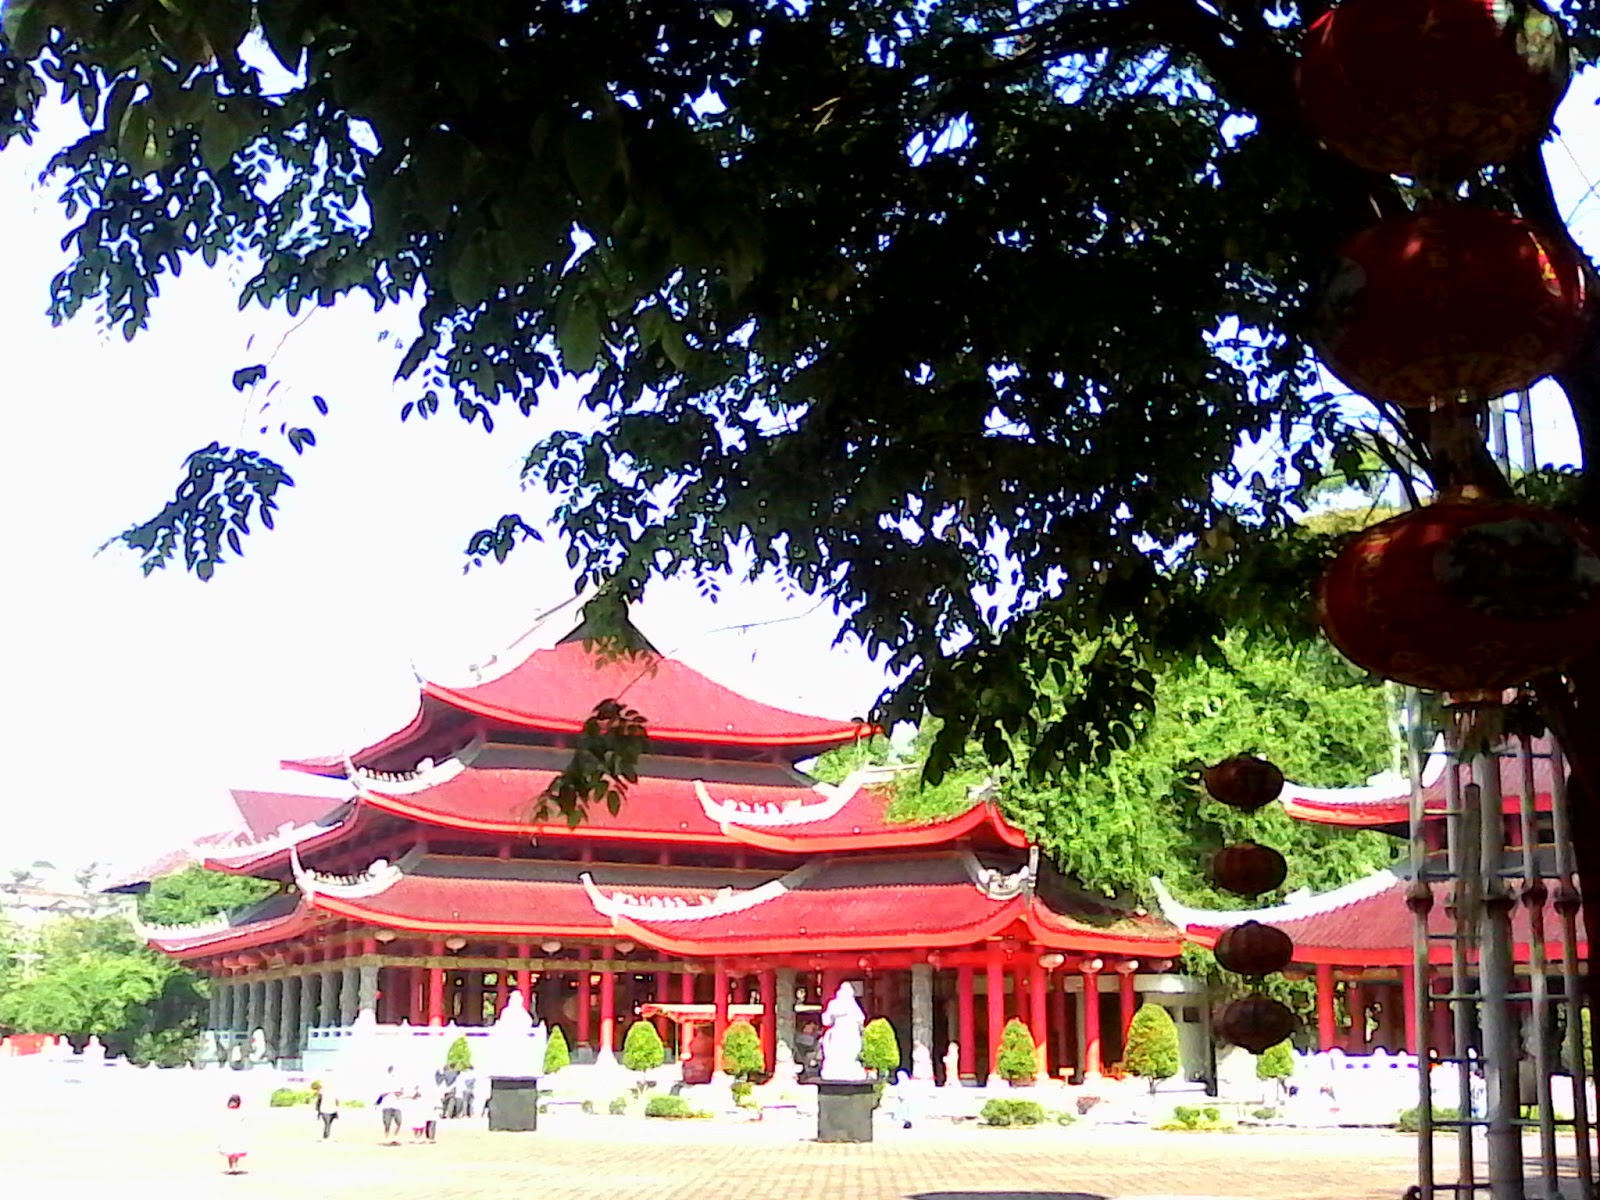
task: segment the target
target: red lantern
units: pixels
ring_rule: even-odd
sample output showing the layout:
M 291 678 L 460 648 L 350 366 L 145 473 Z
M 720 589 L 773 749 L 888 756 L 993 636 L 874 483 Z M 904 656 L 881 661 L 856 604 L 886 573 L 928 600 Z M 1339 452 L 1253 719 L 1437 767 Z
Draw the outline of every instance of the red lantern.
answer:
M 1377 675 L 1424 689 L 1457 693 L 1491 692 L 1513 687 L 1577 658 L 1600 642 L 1600 539 L 1579 521 L 1553 511 L 1519 503 L 1448 500 L 1382 522 L 1362 532 L 1342 550 L 1321 579 L 1318 597 L 1318 618 L 1329 639 L 1349 660 Z
M 1238 974 L 1257 976 L 1280 971 L 1292 961 L 1294 944 L 1290 937 L 1277 928 L 1251 920 L 1229 928 L 1218 938 L 1214 948 L 1215 959 L 1224 969 Z
M 1287 1007 L 1262 995 L 1251 995 L 1232 1002 L 1226 1007 L 1217 1022 L 1217 1031 L 1225 1039 L 1258 1055 L 1289 1037 L 1298 1025 L 1297 1019 Z
M 1253 812 L 1276 800 L 1285 783 L 1283 773 L 1271 762 L 1248 755 L 1237 755 L 1208 768 L 1204 774 L 1204 784 L 1210 795 L 1220 802 L 1245 812 Z
M 1255 896 L 1280 888 L 1286 879 L 1287 867 L 1283 855 L 1271 848 L 1252 842 L 1244 842 L 1224 847 L 1213 857 L 1211 865 L 1211 878 L 1218 886 L 1229 892 L 1243 896 Z
M 1461 399 L 1490 399 L 1525 387 L 1562 366 L 1580 343 L 1587 324 L 1585 268 L 1564 242 L 1509 214 L 1462 205 L 1434 207 L 1390 219 L 1353 237 L 1342 249 L 1340 263 L 1324 291 L 1315 342 L 1327 369 L 1356 391 L 1372 398 L 1415 408 Z
M 1311 129 L 1329 148 L 1366 169 L 1402 175 L 1460 178 L 1476 167 L 1508 161 L 1543 136 L 1569 81 L 1568 52 L 1558 24 L 1537 0 L 1344 0 L 1308 29 L 1297 79 L 1303 110 Z

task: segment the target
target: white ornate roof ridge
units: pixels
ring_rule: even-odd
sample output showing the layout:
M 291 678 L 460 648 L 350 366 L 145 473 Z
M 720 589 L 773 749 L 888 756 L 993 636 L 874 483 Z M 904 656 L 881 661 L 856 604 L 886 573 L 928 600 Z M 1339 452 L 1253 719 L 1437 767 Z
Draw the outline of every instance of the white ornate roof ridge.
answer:
M 990 899 L 1007 900 L 1022 894 L 1034 881 L 1036 855 L 1030 854 L 1030 858 L 1014 873 L 984 866 L 971 850 L 963 849 L 957 852 L 969 878 L 975 887 Z
M 471 765 L 485 745 L 485 736 L 480 732 L 459 751 L 441 761 L 423 757 L 411 771 L 381 772 L 359 766 L 348 753 L 344 757 L 347 777 L 361 795 L 377 792 L 389 795 L 413 794 L 431 789 L 458 776 Z
M 491 682 L 511 673 L 540 651 L 551 649 L 580 625 L 581 616 L 556 627 L 551 626 L 551 621 L 577 603 L 580 609 L 593 597 L 595 591 L 592 587 L 576 593 L 537 615 L 529 626 L 500 649 L 479 662 L 468 662 L 434 672 L 427 671 L 413 658 L 411 664 L 413 674 L 419 684 L 431 684 L 454 689 L 468 688 Z
M 1370 777 L 1366 784 L 1346 787 L 1320 788 L 1286 782 L 1279 803 L 1295 800 L 1356 806 L 1381 804 L 1410 799 L 1411 783 L 1406 776 L 1394 771 L 1384 771 Z M 1442 778 L 1451 758 L 1441 736 L 1431 748 L 1422 768 L 1421 784 L 1424 788 L 1431 787 Z
M 1278 905 L 1246 910 L 1210 910 L 1191 907 L 1178 901 L 1159 878 L 1152 878 L 1151 883 L 1163 915 L 1167 921 L 1181 929 L 1196 926 L 1211 928 L 1225 928 L 1251 921 L 1274 924 L 1327 914 L 1378 896 L 1402 883 L 1403 876 L 1389 869 L 1381 869 L 1366 877 L 1324 893 L 1290 900 Z
M 338 826 L 315 821 L 297 825 L 286 821 L 274 832 L 252 841 L 237 841 L 221 844 L 194 844 L 193 852 L 203 861 L 209 859 L 227 861 L 251 859 L 292 847 L 321 834 L 329 832 Z
M 697 797 L 707 818 L 718 825 L 724 824 L 755 828 L 789 827 L 826 820 L 842 812 L 862 789 L 867 771 L 855 771 L 838 785 L 815 783 L 810 790 L 822 798 L 815 803 L 793 802 L 787 805 L 770 804 L 749 805 L 734 801 L 720 801 L 712 798 L 704 780 L 695 779 L 693 783 Z
M 695 921 L 747 911 L 775 900 L 800 886 L 828 860 L 818 859 L 807 863 L 779 878 L 741 892 L 726 887 L 719 889 L 713 898 L 690 901 L 681 898 L 636 896 L 614 889 L 609 893 L 604 892 L 595 884 L 591 873 L 583 872 L 579 877 L 591 902 L 599 913 L 610 918 L 621 916 L 649 923 L 665 921 Z
M 375 859 L 365 871 L 352 875 L 335 875 L 314 871 L 304 865 L 299 857 L 297 847 L 290 846 L 291 864 L 296 883 L 303 895 L 308 899 L 318 894 L 347 899 L 368 898 L 381 894 L 403 878 L 406 870 L 422 856 L 420 850 L 414 846 L 395 864 L 383 859 Z
M 226 932 L 234 927 L 228 913 L 220 913 L 207 920 L 189 923 L 169 924 L 143 921 L 134 911 L 128 918 L 136 935 L 144 941 L 184 941 L 213 936 Z

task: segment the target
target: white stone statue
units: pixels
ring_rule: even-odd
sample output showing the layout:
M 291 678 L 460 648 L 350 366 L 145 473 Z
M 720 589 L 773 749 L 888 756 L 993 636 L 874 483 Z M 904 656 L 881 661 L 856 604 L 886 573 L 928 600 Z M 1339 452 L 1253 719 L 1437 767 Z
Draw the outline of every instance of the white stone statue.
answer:
M 856 1082 L 865 1080 L 866 1072 L 860 1061 L 862 1046 L 862 1032 L 866 1019 L 849 982 L 841 983 L 822 1014 L 823 1034 L 820 1047 L 821 1055 L 820 1077 L 826 1081 Z
M 797 1081 L 800 1070 L 792 1050 L 787 1042 L 779 1040 L 775 1049 L 772 1083 L 784 1086 L 792 1085 Z
M 476 1065 L 482 1073 L 491 1076 L 525 1077 L 542 1075 L 547 1033 L 543 1024 L 535 1025 L 533 1016 L 527 1009 L 520 991 L 512 991 L 505 1005 L 483 1042 L 483 1050 Z
M 960 1056 L 958 1043 L 951 1041 L 948 1046 L 944 1058 L 945 1078 L 943 1087 L 961 1087 L 960 1074 Z

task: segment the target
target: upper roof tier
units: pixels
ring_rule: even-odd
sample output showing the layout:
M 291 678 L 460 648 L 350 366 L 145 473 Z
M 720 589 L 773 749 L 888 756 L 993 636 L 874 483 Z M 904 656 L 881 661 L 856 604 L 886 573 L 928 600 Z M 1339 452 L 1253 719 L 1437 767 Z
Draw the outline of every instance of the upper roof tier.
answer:
M 1286 784 L 1280 798 L 1286 812 L 1292 817 L 1316 823 L 1362 828 L 1405 826 L 1409 821 L 1411 791 L 1409 782 L 1396 774 L 1385 773 L 1360 786 L 1340 788 L 1312 788 L 1293 783 Z M 1446 769 L 1452 759 L 1442 748 L 1436 748 L 1429 756 L 1422 770 L 1424 812 L 1431 817 L 1442 816 L 1448 807 Z M 1537 811 L 1546 812 L 1550 809 L 1552 776 L 1551 741 L 1546 738 L 1533 741 L 1534 802 Z M 1506 813 L 1516 813 L 1523 790 L 1522 767 L 1515 753 L 1504 752 L 1498 756 L 1500 783 Z

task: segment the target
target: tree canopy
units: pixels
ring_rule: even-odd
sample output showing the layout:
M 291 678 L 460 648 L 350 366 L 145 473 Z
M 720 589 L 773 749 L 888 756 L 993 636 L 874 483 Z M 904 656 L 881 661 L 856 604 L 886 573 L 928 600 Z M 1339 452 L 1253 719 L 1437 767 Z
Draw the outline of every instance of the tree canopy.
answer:
M 148 891 L 138 898 L 138 910 L 140 918 L 153 924 L 174 925 L 202 922 L 260 900 L 276 891 L 276 885 L 268 881 L 210 870 L 196 865 L 152 881 Z
M 937 778 L 976 738 L 995 759 L 1025 743 L 1035 772 L 1107 757 L 1155 701 L 1154 667 L 1212 646 L 1231 620 L 1304 627 L 1307 590 L 1332 538 L 1286 534 L 1299 504 L 1333 472 L 1360 475 L 1378 443 L 1434 480 L 1507 487 L 1485 453 L 1446 463 L 1428 455 L 1427 417 L 1379 411 L 1358 437 L 1334 397 L 1314 387 L 1305 302 L 1341 238 L 1411 201 L 1397 181 L 1367 175 L 1319 150 L 1301 122 L 1291 86 L 1297 38 L 1327 2 L 1202 4 L 1191 0 L 725 0 L 499 0 L 391 5 L 290 0 L 11 0 L 0 46 L 0 141 L 29 136 L 47 96 L 76 104 L 89 128 L 54 158 L 52 177 L 76 224 L 47 301 L 59 320 L 89 308 L 133 336 L 165 278 L 192 260 L 243 259 L 242 301 L 299 308 L 362 292 L 381 305 L 420 299 L 421 327 L 400 368 L 418 388 L 399 416 L 431 417 L 445 406 L 486 425 L 565 373 L 583 375 L 593 420 L 531 449 L 527 477 L 550 490 L 580 585 L 599 584 L 602 612 L 666 573 L 775 569 L 835 602 L 843 625 L 902 674 L 879 717 L 941 719 L 927 768 Z M 151 570 L 174 560 L 208 576 L 292 482 L 279 459 L 314 445 L 314 430 L 284 427 L 282 448 L 212 445 L 196 453 L 169 505 L 122 536 Z M 1562 227 L 1540 156 L 1468 180 L 1467 190 Z M 1560 377 L 1587 449 L 1600 429 L 1600 326 Z M 1591 663 L 1541 694 L 1567 731 L 1600 685 Z M 1560 0 L 1580 66 L 1595 59 L 1600 0 Z M 469 540 L 474 558 L 502 557 L 533 529 L 510 513 Z M 1063 710 L 1041 686 L 1068 662 L 1083 680 L 1080 702 Z M 1592 472 L 1575 503 L 1600 517 Z M 240 363 L 238 387 L 261 380 L 266 366 Z

